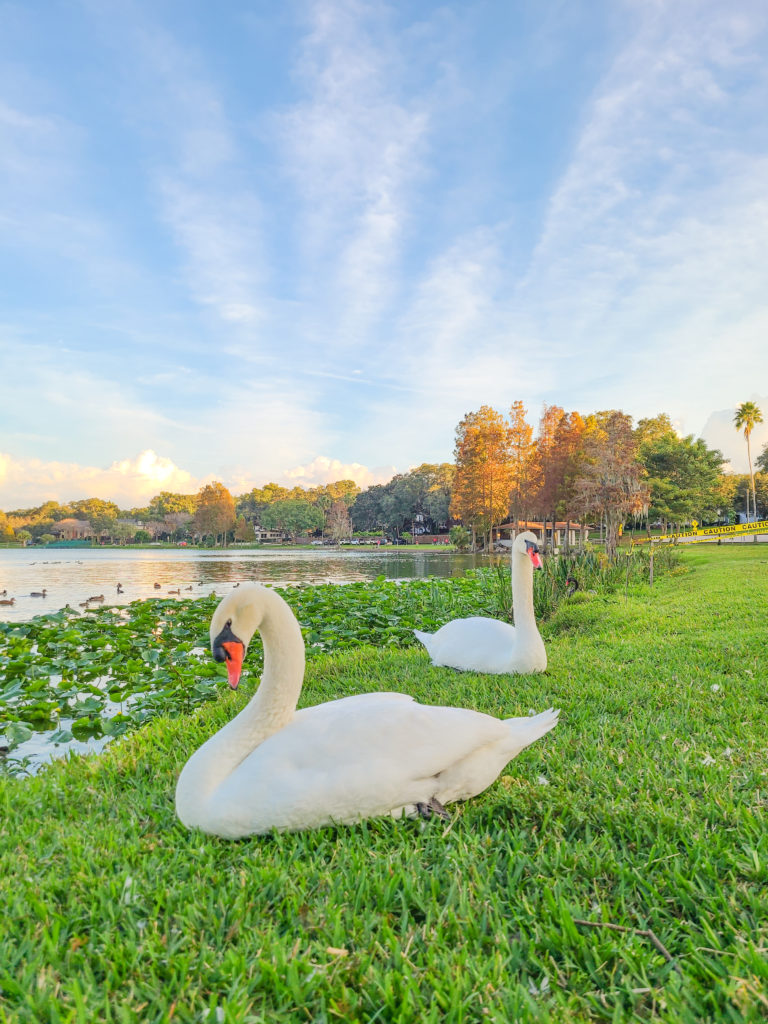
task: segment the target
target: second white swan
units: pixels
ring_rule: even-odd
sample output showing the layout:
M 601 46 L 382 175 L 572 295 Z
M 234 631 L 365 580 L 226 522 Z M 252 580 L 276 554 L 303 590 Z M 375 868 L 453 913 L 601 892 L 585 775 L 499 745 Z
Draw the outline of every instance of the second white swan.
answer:
M 533 532 L 525 531 L 517 536 L 512 547 L 511 562 L 514 626 L 496 619 L 476 616 L 452 620 L 432 634 L 414 630 L 416 636 L 426 649 L 434 665 L 451 667 L 461 670 L 495 674 L 544 672 L 547 666 L 546 650 L 535 620 L 533 597 L 533 570 L 543 568 L 537 540 Z
M 500 720 L 472 710 L 422 705 L 401 693 L 368 693 L 295 710 L 304 676 L 304 644 L 298 624 L 289 606 L 276 592 L 256 584 L 244 584 L 220 603 L 212 618 L 210 633 L 214 658 L 226 662 L 230 685 L 236 689 L 249 640 L 258 629 L 264 644 L 264 670 L 259 688 L 244 710 L 198 749 L 184 767 L 176 788 L 176 811 L 183 824 L 231 839 L 276 830 L 294 830 L 354 822 L 374 816 L 444 815 L 444 804 L 474 796 L 490 786 L 510 760 L 557 725 L 558 712 L 552 709 L 535 716 Z

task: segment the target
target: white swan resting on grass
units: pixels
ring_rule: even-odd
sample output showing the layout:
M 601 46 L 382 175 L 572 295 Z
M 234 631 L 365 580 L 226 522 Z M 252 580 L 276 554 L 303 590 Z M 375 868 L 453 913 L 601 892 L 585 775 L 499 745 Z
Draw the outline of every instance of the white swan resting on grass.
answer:
M 472 710 L 421 705 L 405 694 L 384 692 L 348 697 L 296 711 L 306 666 L 303 639 L 292 610 L 276 592 L 256 584 L 244 584 L 221 601 L 212 618 L 210 633 L 214 659 L 226 662 L 230 686 L 236 689 L 249 640 L 258 629 L 264 644 L 264 670 L 258 690 L 246 707 L 193 754 L 181 772 L 176 789 L 176 811 L 183 824 L 229 838 L 277 830 L 294 830 L 354 822 L 374 816 L 445 815 L 444 804 L 474 796 L 490 786 L 510 760 L 556 725 L 559 713 L 551 709 L 536 716 L 501 720 Z
M 533 602 L 533 571 L 542 565 L 536 537 L 531 531 L 519 533 L 512 546 L 511 562 L 514 626 L 495 619 L 478 616 L 452 620 L 432 634 L 414 630 L 416 636 L 426 649 L 434 665 L 452 667 L 461 670 L 495 674 L 544 672 L 547 666 L 546 650 L 536 623 Z

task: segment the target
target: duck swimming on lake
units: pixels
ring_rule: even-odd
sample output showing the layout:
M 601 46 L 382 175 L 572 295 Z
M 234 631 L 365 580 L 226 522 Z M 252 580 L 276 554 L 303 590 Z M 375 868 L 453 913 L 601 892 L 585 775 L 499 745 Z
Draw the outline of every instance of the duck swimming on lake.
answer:
M 47 592 L 45 588 L 40 592 L 31 592 L 30 595 L 32 597 L 46 597 Z
M 551 709 L 532 717 L 501 719 L 463 708 L 420 705 L 405 693 L 377 692 L 351 696 L 296 711 L 304 677 L 305 651 L 300 627 L 291 609 L 276 591 L 251 582 L 221 600 L 211 620 L 210 635 L 214 659 L 226 663 L 230 688 L 237 689 L 248 644 L 257 630 L 264 644 L 264 669 L 258 691 L 243 710 L 193 754 L 180 774 L 176 789 L 176 811 L 183 824 L 231 839 L 276 830 L 299 830 L 333 824 L 348 824 L 376 816 L 446 816 L 444 805 L 475 796 L 490 786 L 510 760 L 557 725 L 559 711 Z

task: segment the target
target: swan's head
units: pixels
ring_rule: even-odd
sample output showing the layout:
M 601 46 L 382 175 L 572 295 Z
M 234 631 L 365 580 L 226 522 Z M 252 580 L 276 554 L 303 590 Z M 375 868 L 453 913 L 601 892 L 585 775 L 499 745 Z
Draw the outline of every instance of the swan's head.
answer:
M 225 597 L 218 605 L 211 620 L 210 631 L 211 649 L 215 661 L 226 662 L 229 686 L 234 690 L 238 687 L 244 659 L 249 642 L 261 623 L 263 612 L 264 594 L 271 593 L 259 584 L 249 583 L 241 586 L 234 592 Z
M 535 569 L 542 569 L 543 565 L 537 539 L 535 535 L 530 531 L 524 531 L 517 536 L 512 547 L 513 553 L 520 555 L 527 556 Z

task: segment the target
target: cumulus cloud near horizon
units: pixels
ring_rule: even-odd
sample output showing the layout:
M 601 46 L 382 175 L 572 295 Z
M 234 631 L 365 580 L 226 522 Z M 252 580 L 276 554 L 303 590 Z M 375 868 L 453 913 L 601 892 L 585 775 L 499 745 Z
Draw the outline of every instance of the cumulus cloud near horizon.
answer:
M 135 457 L 118 460 L 106 468 L 82 465 L 77 463 L 18 458 L 0 451 L 0 508 L 4 511 L 36 507 L 50 500 L 62 503 L 94 497 L 113 501 L 122 508 L 141 507 L 161 491 L 192 494 L 217 477 L 213 474 L 198 478 L 169 459 L 147 448 Z M 288 486 L 310 487 L 351 478 L 362 488 L 388 481 L 396 472 L 395 467 L 379 467 L 372 469 L 358 463 L 347 463 L 325 456 L 318 456 L 309 464 L 284 471 L 275 482 Z M 267 479 L 225 477 L 220 480 L 235 496 L 267 483 Z
M 7 511 L 17 508 L 32 508 L 50 500 L 62 503 L 94 497 L 114 501 L 122 508 L 140 506 L 162 490 L 184 493 L 195 493 L 209 478 L 200 481 L 168 459 L 147 448 L 135 458 L 116 461 L 106 468 L 83 465 L 76 463 L 15 458 L 7 453 L 0 453 L 0 492 L 3 510 Z
M 311 463 L 285 471 L 284 476 L 295 486 L 309 487 L 322 485 L 346 479 L 353 479 L 362 489 L 373 485 L 386 483 L 398 472 L 394 466 L 382 466 L 371 469 L 359 463 L 342 463 L 340 460 L 318 455 Z

